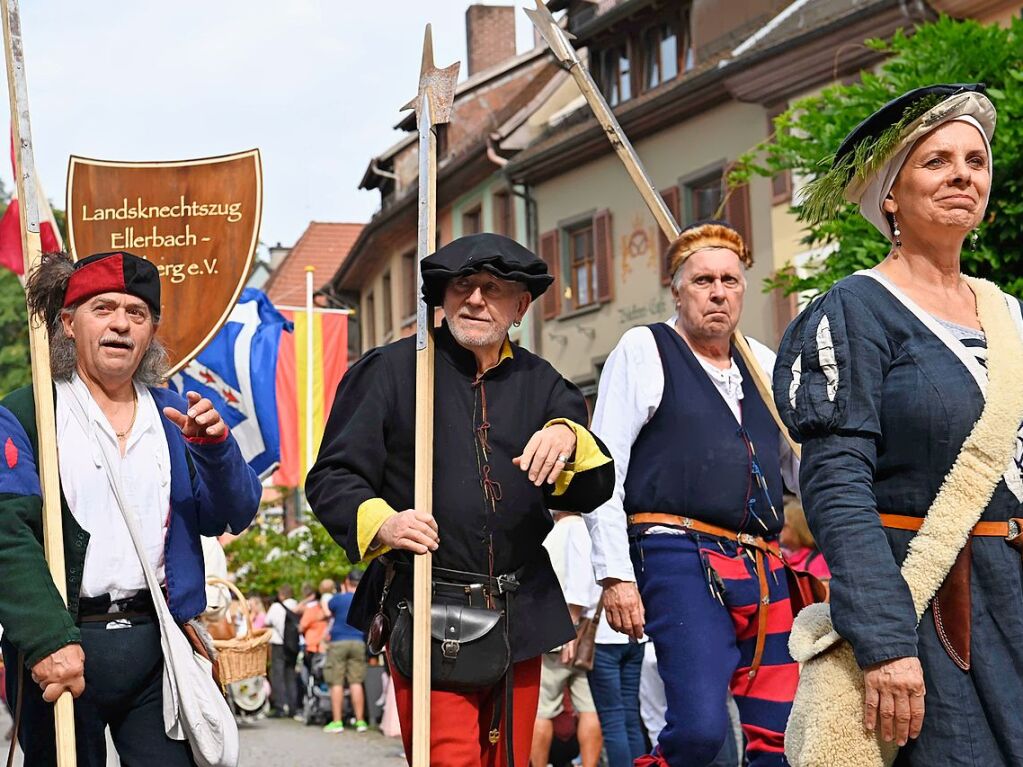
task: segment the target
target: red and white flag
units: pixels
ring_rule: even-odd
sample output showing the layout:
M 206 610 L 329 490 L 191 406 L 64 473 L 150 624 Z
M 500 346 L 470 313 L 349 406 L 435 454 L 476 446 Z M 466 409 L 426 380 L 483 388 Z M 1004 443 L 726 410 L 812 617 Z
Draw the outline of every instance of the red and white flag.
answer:
M 9 270 L 20 276 L 24 274 L 24 259 L 21 236 L 19 202 L 17 196 L 17 184 L 15 184 L 10 202 L 0 221 L 0 266 Z M 41 248 L 43 253 L 57 252 L 63 250 L 63 243 L 49 203 L 44 194 L 33 167 L 33 172 L 37 180 L 36 187 L 40 217 Z M 15 164 L 12 142 L 11 163 L 16 178 L 17 172 Z

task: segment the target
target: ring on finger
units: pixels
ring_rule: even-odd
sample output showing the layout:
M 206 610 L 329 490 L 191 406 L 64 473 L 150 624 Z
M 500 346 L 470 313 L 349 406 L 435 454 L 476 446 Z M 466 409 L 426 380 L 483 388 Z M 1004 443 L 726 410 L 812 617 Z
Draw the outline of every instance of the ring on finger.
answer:
M 556 459 L 558 463 L 564 465 L 568 463 L 568 456 L 561 454 L 562 455 L 558 455 L 557 459 Z

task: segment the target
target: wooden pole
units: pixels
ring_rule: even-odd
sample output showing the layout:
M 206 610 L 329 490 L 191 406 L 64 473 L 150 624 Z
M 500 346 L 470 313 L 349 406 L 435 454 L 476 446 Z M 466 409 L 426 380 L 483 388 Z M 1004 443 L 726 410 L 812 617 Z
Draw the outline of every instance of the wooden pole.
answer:
M 666 238 L 671 242 L 678 238 L 681 230 L 660 194 L 653 184 L 629 140 L 593 79 L 569 41 L 573 37 L 561 28 L 542 0 L 536 0 L 537 9 L 525 11 L 560 63 L 572 76 L 640 194 Z M 736 330 L 732 339 L 736 349 L 746 364 L 764 403 L 796 456 L 800 456 L 800 447 L 791 437 L 776 408 L 771 381 L 761 367 L 743 334 Z
M 306 408 L 304 446 L 306 459 L 302 474 L 303 486 L 306 477 L 315 460 L 314 449 L 314 430 L 315 426 L 314 411 L 314 382 L 315 364 L 314 325 L 315 321 L 314 304 L 314 277 L 315 267 L 308 264 L 305 268 L 306 282 L 306 302 L 305 309 L 306 331 L 306 367 L 305 410 Z
M 436 125 L 449 122 L 459 64 L 438 70 L 433 61 L 431 26 L 426 26 L 418 97 L 407 108 L 416 108 L 419 142 L 418 256 L 420 261 L 435 251 L 436 244 Z M 434 308 L 426 303 L 422 293 L 422 270 L 418 274 L 416 365 L 415 472 L 414 502 L 416 510 L 432 513 L 433 485 L 434 357 Z M 412 767 L 430 767 L 430 703 L 432 572 L 432 554 L 428 551 L 414 558 L 413 613 L 413 678 Z
M 43 318 L 29 316 L 31 366 L 38 434 L 38 453 L 36 457 L 40 476 L 43 506 L 43 545 L 45 555 L 54 584 L 66 604 L 67 598 L 55 422 L 48 335 Z M 40 215 L 34 165 L 22 36 L 18 0 L 4 0 L 3 31 L 8 78 L 12 136 L 26 278 L 38 270 L 41 260 Z M 57 767 L 74 767 L 77 759 L 72 695 L 66 692 L 59 698 L 54 707 Z

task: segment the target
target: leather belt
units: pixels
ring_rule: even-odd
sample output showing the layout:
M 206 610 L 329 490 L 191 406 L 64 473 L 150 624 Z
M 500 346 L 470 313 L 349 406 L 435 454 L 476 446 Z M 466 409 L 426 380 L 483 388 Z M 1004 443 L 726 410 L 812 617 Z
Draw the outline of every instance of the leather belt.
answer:
M 1021 520 L 1015 518 L 1005 522 L 991 521 L 981 521 L 976 524 L 971 531 L 971 535 L 977 537 L 999 537 L 1011 540 L 1019 536 L 1021 532 Z M 925 518 L 903 515 L 884 513 L 879 513 L 883 527 L 908 531 L 917 531 L 921 528 Z
M 1012 518 L 1007 521 L 979 521 L 972 529 L 970 535 L 933 599 L 931 605 L 936 634 L 954 664 L 965 672 L 971 668 L 971 638 L 972 604 L 971 591 L 972 537 L 1000 537 L 1017 550 L 1023 549 L 1023 519 Z M 926 518 L 897 514 L 879 513 L 882 527 L 914 532 L 920 530 Z
M 643 512 L 628 516 L 628 523 L 634 525 L 661 525 L 681 528 L 704 534 L 729 540 L 754 551 L 753 558 L 759 584 L 759 601 L 757 619 L 757 635 L 753 660 L 748 675 L 751 680 L 755 677 L 761 664 L 766 643 L 770 599 L 765 556 L 781 557 L 777 541 L 768 541 L 759 536 L 740 532 L 679 515 L 650 512 Z

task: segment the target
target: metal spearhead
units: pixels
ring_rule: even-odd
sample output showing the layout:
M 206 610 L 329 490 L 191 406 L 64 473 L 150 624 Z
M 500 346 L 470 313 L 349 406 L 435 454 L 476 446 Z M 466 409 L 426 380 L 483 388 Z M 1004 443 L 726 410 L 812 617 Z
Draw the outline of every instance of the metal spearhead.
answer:
M 569 41 L 575 39 L 574 35 L 562 29 L 542 0 L 536 0 L 536 10 L 524 9 L 525 13 L 530 19 L 559 61 L 568 68 L 579 61 L 578 55 Z
M 437 68 L 434 62 L 431 24 L 426 25 L 418 96 L 402 107 L 402 111 L 415 109 L 418 123 L 421 119 L 424 98 L 429 99 L 430 124 L 435 125 L 450 122 L 450 118 L 460 66 L 459 61 L 445 68 Z

